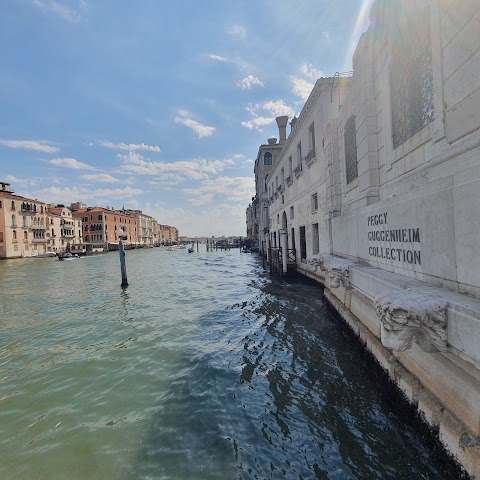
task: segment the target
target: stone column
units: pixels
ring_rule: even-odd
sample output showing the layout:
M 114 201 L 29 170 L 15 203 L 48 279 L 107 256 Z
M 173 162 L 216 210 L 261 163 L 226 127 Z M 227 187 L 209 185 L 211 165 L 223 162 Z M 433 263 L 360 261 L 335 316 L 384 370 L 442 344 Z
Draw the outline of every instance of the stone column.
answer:
M 287 231 L 282 229 L 281 231 L 280 229 L 281 243 L 282 253 L 283 273 L 284 277 L 287 273 L 287 262 L 288 258 L 287 245 Z
M 264 232 L 265 242 L 265 246 L 266 252 L 265 250 L 267 262 L 269 262 L 269 244 L 270 246 L 269 234 L 267 231 L 265 234 Z

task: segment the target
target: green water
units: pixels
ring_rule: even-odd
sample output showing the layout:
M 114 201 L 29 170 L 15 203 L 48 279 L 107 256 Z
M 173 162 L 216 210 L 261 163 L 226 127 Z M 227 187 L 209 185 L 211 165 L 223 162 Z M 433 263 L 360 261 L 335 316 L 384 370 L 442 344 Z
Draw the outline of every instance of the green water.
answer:
M 299 479 L 460 479 L 460 473 L 434 440 L 337 316 L 324 303 L 320 286 L 298 280 L 286 282 L 264 274 L 257 257 L 237 252 L 169 252 L 159 248 L 127 252 L 128 289 L 121 290 L 119 260 L 116 253 L 63 262 L 52 259 L 29 259 L 0 262 L 0 479 L 89 479 L 253 479 L 276 478 Z

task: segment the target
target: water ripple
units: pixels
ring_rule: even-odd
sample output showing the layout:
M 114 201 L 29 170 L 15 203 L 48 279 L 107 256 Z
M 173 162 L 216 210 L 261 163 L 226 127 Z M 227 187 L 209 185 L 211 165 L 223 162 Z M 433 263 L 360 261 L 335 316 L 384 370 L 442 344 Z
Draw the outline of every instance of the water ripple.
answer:
M 420 422 L 358 342 L 325 304 L 320 286 L 301 280 L 287 282 L 266 276 L 257 257 L 232 251 L 199 252 L 192 255 L 156 249 L 127 252 L 128 290 L 121 290 L 118 257 L 115 253 L 64 263 L 51 259 L 0 263 L 0 280 L 4 289 L 0 312 L 0 479 L 122 479 L 311 479 L 448 479 L 461 477 L 431 434 Z

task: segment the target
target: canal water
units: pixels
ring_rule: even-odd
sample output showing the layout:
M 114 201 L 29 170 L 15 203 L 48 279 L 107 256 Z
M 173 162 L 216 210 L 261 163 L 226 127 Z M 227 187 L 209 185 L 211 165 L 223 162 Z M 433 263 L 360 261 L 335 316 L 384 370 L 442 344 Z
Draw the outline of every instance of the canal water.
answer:
M 186 250 L 172 252 L 157 248 L 127 252 L 128 289 L 121 290 L 118 253 L 60 262 L 55 259 L 29 259 L 0 262 L 0 478 L 8 480 L 45 479 L 91 480 L 166 479 L 193 480 L 232 479 L 461 479 L 459 471 L 369 356 L 325 302 L 320 286 L 300 279 L 285 281 L 265 274 L 257 257 L 234 250 L 188 254 Z

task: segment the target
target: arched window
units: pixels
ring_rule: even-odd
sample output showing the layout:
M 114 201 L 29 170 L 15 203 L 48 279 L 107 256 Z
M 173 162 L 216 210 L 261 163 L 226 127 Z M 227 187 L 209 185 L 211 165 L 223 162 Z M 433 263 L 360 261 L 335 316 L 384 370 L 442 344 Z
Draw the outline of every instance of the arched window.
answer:
M 15 203 L 13 200 L 11 203 L 11 209 L 14 210 L 15 208 Z
M 264 192 L 267 192 L 268 190 L 268 175 L 265 175 L 264 180 Z
M 16 216 L 14 215 L 13 214 L 11 218 L 12 220 L 12 227 L 15 227 L 16 225 Z
M 347 185 L 348 184 L 358 177 L 357 154 L 356 132 L 356 128 L 355 115 L 353 115 L 346 121 L 345 128 L 344 138 L 345 144 L 345 152 L 346 174 Z
M 392 141 L 394 149 L 403 143 L 435 119 L 434 118 L 432 55 L 430 23 L 424 19 L 429 19 L 429 11 L 428 7 L 417 12 L 409 18 L 406 25 L 397 36 L 392 47 L 392 58 L 390 70 L 391 98 Z
M 41 213 L 44 213 L 44 208 L 45 207 L 41 206 Z
M 270 152 L 266 152 L 264 155 L 264 165 L 272 165 L 272 154 Z
M 13 232 L 13 240 L 17 240 L 17 233 L 15 229 Z
M 27 231 L 24 231 L 24 240 L 27 240 L 28 239 L 27 235 Z
M 98 216 L 98 220 L 100 220 L 100 222 L 103 218 L 101 214 L 99 215 Z
M 26 216 L 23 216 L 23 227 L 26 227 L 27 225 L 27 220 Z

